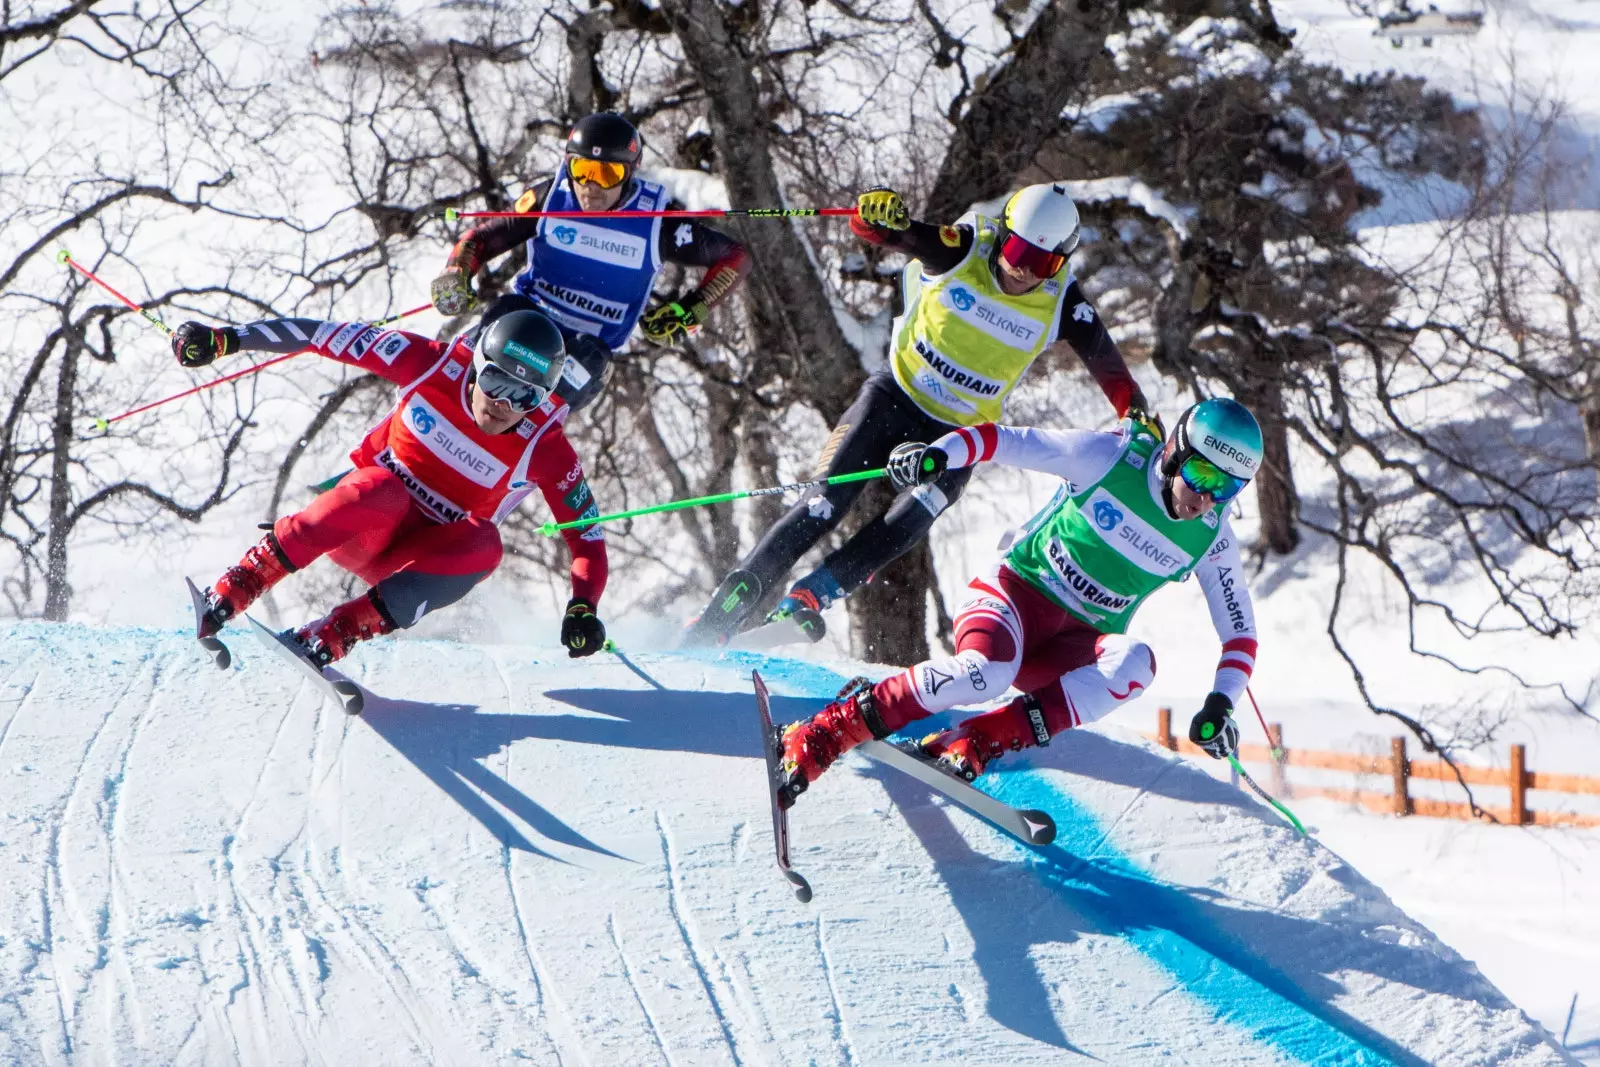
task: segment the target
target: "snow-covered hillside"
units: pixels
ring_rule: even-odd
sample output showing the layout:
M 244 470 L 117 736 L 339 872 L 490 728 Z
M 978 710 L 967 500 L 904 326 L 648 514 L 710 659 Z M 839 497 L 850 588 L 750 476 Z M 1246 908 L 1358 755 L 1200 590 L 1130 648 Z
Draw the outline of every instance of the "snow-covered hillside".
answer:
M 352 657 L 351 674 L 373 691 L 363 718 L 349 719 L 240 635 L 234 669 L 218 674 L 180 633 L 11 623 L 0 634 L 0 1063 L 387 1063 L 746 1064 L 1059 1063 L 1092 1056 L 1109 1063 L 1556 1064 L 1573 1062 L 1471 967 L 1325 847 L 1301 839 L 1240 793 L 1114 731 L 1076 731 L 986 782 L 1006 801 L 1051 810 L 1061 830 L 1056 846 L 1030 851 L 895 773 L 853 756 L 795 809 L 796 861 L 818 893 L 800 905 L 774 871 L 748 676 L 758 666 L 775 689 L 777 718 L 808 714 L 843 678 L 824 666 L 751 656 L 638 655 L 660 692 L 612 656 L 575 664 L 537 649 L 380 640 Z

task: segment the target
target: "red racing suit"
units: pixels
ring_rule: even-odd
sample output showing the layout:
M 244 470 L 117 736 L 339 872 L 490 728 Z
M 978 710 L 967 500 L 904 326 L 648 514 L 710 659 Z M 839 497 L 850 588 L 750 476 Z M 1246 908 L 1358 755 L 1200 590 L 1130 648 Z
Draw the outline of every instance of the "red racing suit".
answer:
M 465 341 L 440 342 L 416 334 L 361 324 L 278 318 L 236 327 L 243 350 L 308 351 L 370 372 L 400 387 L 395 405 L 349 455 L 356 469 L 300 513 L 279 519 L 273 529 L 289 561 L 297 570 L 323 554 L 378 588 L 384 603 L 399 626 L 411 625 L 425 613 L 455 601 L 495 569 L 503 554 L 497 524 L 537 487 L 558 523 L 598 514 L 582 464 L 561 428 L 569 407 L 553 397 L 502 434 L 488 434 L 475 425 L 469 402 L 472 354 Z M 602 527 L 562 531 L 572 555 L 572 595 L 597 606 L 607 580 L 607 554 Z

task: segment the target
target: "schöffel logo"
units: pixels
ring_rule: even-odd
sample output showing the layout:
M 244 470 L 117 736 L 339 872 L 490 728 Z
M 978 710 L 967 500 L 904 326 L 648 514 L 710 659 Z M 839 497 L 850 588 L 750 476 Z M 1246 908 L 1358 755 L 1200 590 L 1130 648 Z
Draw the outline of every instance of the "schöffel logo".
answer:
M 564 245 L 572 245 L 575 241 L 577 237 L 577 230 L 569 226 L 556 226 L 552 231 L 555 238 Z
M 972 309 L 976 302 L 976 297 L 968 290 L 958 286 L 949 290 L 949 297 L 952 304 L 960 311 L 967 311 Z
M 1103 530 L 1108 531 L 1114 530 L 1124 517 L 1123 513 L 1114 506 L 1107 500 L 1100 500 L 1094 505 L 1093 512 L 1096 524 Z
M 411 409 L 412 421 L 421 434 L 426 435 L 431 434 L 436 424 L 434 416 L 420 405 Z

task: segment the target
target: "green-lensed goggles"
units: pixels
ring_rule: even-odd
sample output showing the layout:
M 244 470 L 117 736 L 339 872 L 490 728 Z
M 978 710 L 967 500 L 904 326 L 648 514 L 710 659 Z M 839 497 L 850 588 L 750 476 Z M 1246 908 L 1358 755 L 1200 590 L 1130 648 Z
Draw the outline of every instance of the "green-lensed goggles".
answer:
M 1179 473 L 1186 485 L 1197 494 L 1209 495 L 1215 503 L 1223 503 L 1231 500 L 1240 493 L 1249 481 L 1226 472 L 1209 460 L 1199 455 L 1191 455 L 1179 466 Z

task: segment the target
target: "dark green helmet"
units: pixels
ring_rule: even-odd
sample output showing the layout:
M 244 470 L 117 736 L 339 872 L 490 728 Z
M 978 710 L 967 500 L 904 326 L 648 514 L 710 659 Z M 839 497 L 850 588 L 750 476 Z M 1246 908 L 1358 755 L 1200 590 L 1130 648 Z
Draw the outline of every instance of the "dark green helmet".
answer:
M 538 407 L 555 388 L 560 379 L 565 361 L 565 346 L 561 333 L 548 317 L 538 311 L 520 310 L 501 316 L 483 330 L 476 342 L 473 361 L 477 386 L 487 397 L 505 401 L 516 410 L 529 411 Z

